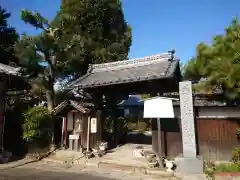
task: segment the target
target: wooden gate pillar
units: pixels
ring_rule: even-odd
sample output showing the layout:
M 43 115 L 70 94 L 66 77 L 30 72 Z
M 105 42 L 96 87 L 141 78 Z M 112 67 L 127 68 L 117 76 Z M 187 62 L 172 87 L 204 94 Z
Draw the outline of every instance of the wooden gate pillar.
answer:
M 0 80 L 0 153 L 4 150 L 3 146 L 4 130 L 5 118 L 4 120 L 5 108 L 5 102 L 6 90 L 6 86 L 5 75 L 1 75 Z
M 103 130 L 102 132 L 103 124 L 103 102 L 102 95 L 103 97 L 102 93 L 94 93 L 93 96 L 94 105 L 95 105 L 97 125 L 96 140 L 97 141 L 102 141 L 102 136 Z
M 151 120 L 152 128 L 152 148 L 154 153 L 158 155 L 159 159 L 161 160 L 164 154 L 165 154 L 163 148 L 164 146 L 162 142 L 163 136 L 162 138 L 161 123 L 161 119 L 153 119 Z M 157 96 L 159 96 L 162 94 L 160 93 L 153 93 L 152 92 L 151 97 Z
M 112 93 L 108 93 L 106 97 L 107 106 L 110 118 L 111 118 L 112 122 L 113 137 L 114 145 L 117 145 L 118 143 L 118 138 L 117 123 L 116 124 L 117 119 L 116 112 L 117 106 L 116 93 L 114 96 Z

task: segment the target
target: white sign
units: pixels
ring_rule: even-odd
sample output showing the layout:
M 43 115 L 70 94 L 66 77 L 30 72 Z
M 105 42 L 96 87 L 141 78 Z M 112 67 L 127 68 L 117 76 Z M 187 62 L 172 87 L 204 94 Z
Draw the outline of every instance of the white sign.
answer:
M 69 135 L 69 139 L 74 140 L 75 140 L 79 139 L 79 135 Z
M 173 118 L 175 117 L 174 112 L 172 101 L 172 99 L 170 98 L 160 97 L 156 97 L 154 98 L 148 99 L 144 101 L 144 118 Z
M 96 133 L 97 131 L 97 119 L 95 118 L 91 118 L 91 133 Z

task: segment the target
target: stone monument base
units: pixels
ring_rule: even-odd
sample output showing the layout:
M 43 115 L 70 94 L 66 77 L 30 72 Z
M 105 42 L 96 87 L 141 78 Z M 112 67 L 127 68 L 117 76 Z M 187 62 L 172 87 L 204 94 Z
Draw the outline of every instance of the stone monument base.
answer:
M 197 156 L 196 158 L 192 157 L 193 158 L 187 157 L 179 156 L 175 158 L 175 162 L 177 166 L 176 172 L 178 173 L 182 173 L 197 174 L 203 174 L 204 172 L 204 164 L 202 156 Z

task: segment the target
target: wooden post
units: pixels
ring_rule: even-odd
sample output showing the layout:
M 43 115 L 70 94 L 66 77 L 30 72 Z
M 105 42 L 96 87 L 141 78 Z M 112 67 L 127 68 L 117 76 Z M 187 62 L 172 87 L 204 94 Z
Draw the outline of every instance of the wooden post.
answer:
M 112 122 L 112 127 L 113 139 L 112 139 L 114 143 L 115 146 L 119 145 L 118 144 L 118 140 L 119 132 L 117 130 L 117 123 L 116 110 L 117 108 L 116 103 L 117 95 L 109 92 L 106 97 L 107 105 L 108 105 L 108 109 L 110 109 L 110 114 L 109 114 L 111 118 Z
M 61 146 L 65 148 L 66 148 L 67 144 L 67 117 L 63 117 L 62 120 L 63 118 L 62 123 L 62 135 Z
M 62 117 L 62 128 L 61 141 L 61 147 L 64 147 L 64 143 L 65 129 L 65 119 L 66 118 Z
M 102 109 L 98 109 L 96 112 L 97 126 L 97 134 L 96 132 L 97 138 L 96 136 L 97 141 L 100 141 L 98 142 L 102 141 L 102 122 L 103 124 L 102 120 L 103 122 L 102 115 Z
M 159 150 L 157 149 L 159 149 L 158 140 L 158 135 L 157 131 L 158 133 L 158 128 L 156 119 L 151 119 L 152 133 L 152 149 L 155 154 L 158 155 Z
M 0 84 L 0 153 L 3 152 L 4 148 L 3 144 L 4 132 L 4 123 L 5 125 L 4 121 L 5 105 L 5 98 L 6 88 L 5 75 L 1 75 Z
M 97 141 L 102 141 L 102 125 L 103 121 L 102 117 L 103 101 L 102 96 L 103 98 L 103 94 L 98 92 L 96 92 L 92 95 L 94 103 L 96 112 L 96 119 L 97 127 L 97 131 L 95 135 L 96 137 L 96 142 L 93 142 L 93 147 L 94 145 Z
M 89 151 L 90 145 L 90 128 L 91 122 L 91 118 L 89 115 L 88 120 L 87 133 L 87 153 Z
M 158 151 L 159 163 L 162 159 L 162 148 L 161 133 L 161 127 L 160 118 L 157 118 L 157 122 L 158 136 Z

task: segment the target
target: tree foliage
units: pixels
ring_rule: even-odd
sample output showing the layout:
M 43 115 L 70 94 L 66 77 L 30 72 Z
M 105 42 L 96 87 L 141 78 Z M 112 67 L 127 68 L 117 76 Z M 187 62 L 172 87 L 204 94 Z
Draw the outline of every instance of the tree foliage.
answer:
M 126 59 L 128 54 L 129 48 L 131 44 L 131 29 L 125 21 L 120 2 L 116 0 L 112 1 L 108 0 L 102 1 L 104 0 L 96 1 L 92 0 L 88 1 L 84 0 L 77 1 L 73 0 L 63 1 L 60 10 L 53 22 L 51 23 L 37 12 L 32 12 L 24 9 L 21 14 L 22 20 L 36 28 L 42 29 L 42 33 L 39 35 L 34 37 L 24 36 L 16 47 L 18 56 L 23 64 L 28 67 L 29 71 L 36 75 L 37 78 L 32 79 L 32 83 L 36 89 L 43 89 L 40 91 L 45 92 L 48 105 L 50 111 L 54 108 L 54 91 L 53 86 L 57 79 L 70 75 L 75 77 L 86 73 L 89 64 L 94 63 L 99 63 Z M 47 66 L 43 67 L 38 64 L 42 61 L 47 61 Z
M 63 47 L 68 49 L 67 53 L 60 57 L 63 59 L 59 62 L 64 72 L 72 74 L 73 71 L 78 75 L 86 72 L 89 64 L 96 63 L 101 63 L 127 59 L 129 50 L 131 43 L 131 29 L 124 18 L 124 17 L 120 0 L 63 0 L 62 2 L 61 9 L 52 23 L 53 27 L 58 27 L 62 30 L 60 34 L 60 39 Z
M 16 47 L 17 54 L 23 64 L 27 67 L 33 78 L 29 79 L 32 86 L 33 91 L 38 91 L 40 96 L 43 93 L 45 93 L 49 111 L 51 111 L 54 107 L 54 84 L 59 73 L 57 66 L 57 58 L 61 53 L 61 49 L 58 42 L 58 28 L 52 29 L 48 22 L 48 21 L 37 12 L 32 12 L 24 9 L 21 13 L 21 17 L 24 22 L 29 24 L 36 28 L 42 29 L 42 32 L 37 36 L 31 37 L 27 36 L 23 36 L 19 42 Z M 42 62 L 46 62 L 45 66 L 41 65 Z
M 46 107 L 41 107 L 37 106 L 27 110 L 23 115 L 24 115 L 24 122 L 22 126 L 23 128 L 23 139 L 27 141 L 28 142 L 38 141 L 39 139 L 43 140 L 49 140 L 51 132 L 50 134 L 51 127 L 50 120 L 50 116 Z
M 238 99 L 240 96 L 240 60 L 240 25 L 238 19 L 234 19 L 229 26 L 225 29 L 224 34 L 215 36 L 213 40 L 212 44 L 208 45 L 201 42 L 197 47 L 197 52 L 195 57 L 189 61 L 185 67 L 184 72 L 184 78 L 194 80 L 199 80 L 204 77 L 206 80 L 202 82 L 199 86 L 201 90 L 210 91 L 217 87 L 220 87 L 228 99 Z
M 14 55 L 14 46 L 15 42 L 18 38 L 18 33 L 17 35 L 16 30 L 8 25 L 7 20 L 11 15 L 10 13 L 6 12 L 6 11 L 1 5 L 0 8 L 0 32 L 1 36 L 0 45 L 0 57 L 1 63 L 8 64 L 17 63 L 17 60 Z

